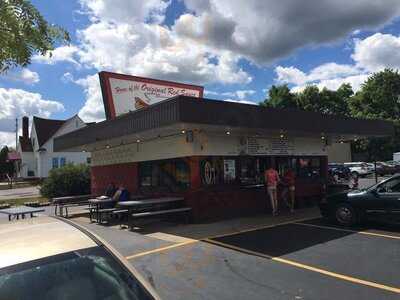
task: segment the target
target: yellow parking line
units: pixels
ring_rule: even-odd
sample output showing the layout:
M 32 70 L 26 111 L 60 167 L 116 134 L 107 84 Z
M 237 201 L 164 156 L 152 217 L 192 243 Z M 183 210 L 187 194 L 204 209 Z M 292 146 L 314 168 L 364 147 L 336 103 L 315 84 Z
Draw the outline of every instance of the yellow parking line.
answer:
M 384 234 L 370 232 L 364 231 L 358 231 L 349 229 L 332 227 L 328 226 L 318 225 L 305 223 L 299 222 L 294 222 L 294 224 L 296 224 L 306 226 L 319 228 L 326 229 L 341 231 L 354 233 L 358 233 L 360 234 L 373 236 L 380 237 L 395 239 L 399 239 L 400 241 L 400 236 L 396 236 Z
M 328 276 L 358 284 L 367 286 L 395 293 L 400 294 L 400 288 L 385 285 L 377 283 L 370 281 L 364 280 L 349 276 L 329 271 L 311 266 L 307 265 L 294 261 L 278 257 L 276 257 L 253 251 L 213 240 L 207 240 L 206 241 L 212 244 L 215 244 L 227 248 L 256 256 L 267 258 L 272 260 L 278 262 L 289 265 L 299 268 L 322 274 Z
M 217 235 L 204 238 L 202 239 L 211 239 L 229 236 L 237 234 L 249 232 L 258 230 L 270 228 L 279 226 L 284 225 L 300 222 L 311 220 L 316 218 L 314 217 L 312 218 L 306 218 L 296 219 L 278 223 L 249 228 L 249 229 L 240 230 L 224 234 Z
M 211 236 L 197 240 L 192 240 L 184 242 L 179 243 L 172 245 L 151 250 L 131 255 L 125 257 L 126 259 L 130 259 L 139 257 L 144 256 L 150 254 L 156 253 L 175 248 L 190 244 L 204 240 L 211 239 L 233 235 L 257 230 L 262 229 L 269 228 L 277 226 L 284 225 L 296 222 L 306 221 L 315 218 L 303 218 L 301 219 L 293 220 L 274 224 L 263 226 L 255 227 L 243 230 L 235 231 L 230 233 L 212 236 Z
M 124 257 L 127 259 L 131 259 L 159 252 L 175 248 L 198 242 L 198 240 L 191 240 L 189 241 L 183 242 L 167 246 L 151 250 L 135 254 L 128 256 Z

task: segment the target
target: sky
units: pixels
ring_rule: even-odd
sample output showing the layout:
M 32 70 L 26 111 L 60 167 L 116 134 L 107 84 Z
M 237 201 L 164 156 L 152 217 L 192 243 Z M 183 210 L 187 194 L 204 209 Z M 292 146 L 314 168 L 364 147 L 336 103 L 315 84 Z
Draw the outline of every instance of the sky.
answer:
M 65 119 L 77 114 L 86 122 L 100 121 L 105 118 L 98 76 L 98 71 L 110 71 L 152 78 L 204 85 L 206 98 L 255 104 L 265 99 L 271 85 L 288 84 L 293 91 L 299 91 L 310 84 L 335 90 L 343 83 L 350 83 L 356 92 L 371 73 L 387 68 L 400 69 L 400 0 L 334 0 L 305 1 L 293 0 L 117 0 L 33 0 L 32 2 L 49 22 L 59 25 L 68 30 L 72 39 L 69 45 L 57 45 L 51 56 L 35 55 L 27 68 L 17 68 L 0 75 L 0 145 L 15 146 L 15 119 L 26 115 L 57 119 Z

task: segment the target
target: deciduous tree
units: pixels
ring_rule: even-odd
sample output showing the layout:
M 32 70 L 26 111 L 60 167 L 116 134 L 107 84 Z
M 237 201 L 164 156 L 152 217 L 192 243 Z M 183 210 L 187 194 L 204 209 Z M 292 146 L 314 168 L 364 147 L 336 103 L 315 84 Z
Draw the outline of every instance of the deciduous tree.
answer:
M 27 0 L 0 0 L 0 73 L 4 72 L 11 67 L 19 66 L 26 67 L 31 61 L 31 57 L 36 53 L 43 55 L 54 49 L 57 42 L 69 42 L 70 38 L 68 32 L 58 26 L 50 24 L 46 21 L 37 9 Z

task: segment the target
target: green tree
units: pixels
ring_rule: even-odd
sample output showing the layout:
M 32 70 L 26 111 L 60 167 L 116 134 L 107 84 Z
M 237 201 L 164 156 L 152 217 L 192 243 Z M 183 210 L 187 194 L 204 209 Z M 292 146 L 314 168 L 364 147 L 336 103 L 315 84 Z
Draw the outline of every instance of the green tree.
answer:
M 303 91 L 298 93 L 297 96 L 299 107 L 305 110 L 323 113 L 326 114 L 342 115 L 346 116 L 350 114 L 348 102 L 350 97 L 353 93 L 351 86 L 347 84 L 343 84 L 337 91 L 333 91 L 326 88 L 323 88 L 321 92 L 318 87 L 314 85 L 307 86 Z
M 11 176 L 13 175 L 14 171 L 14 167 L 13 163 L 8 161 L 8 153 L 10 152 L 8 147 L 6 146 L 4 146 L 0 151 L 0 177 L 4 177 L 7 173 L 8 174 Z
M 350 107 L 353 116 L 364 118 L 368 118 L 388 120 L 394 122 L 395 130 L 394 135 L 390 137 L 378 138 L 372 138 L 354 143 L 352 146 L 354 153 L 365 153 L 368 160 L 387 160 L 392 158 L 392 153 L 400 150 L 400 124 L 399 120 L 400 116 L 400 73 L 391 69 L 384 69 L 386 70 L 372 74 L 362 86 L 360 91 L 350 100 Z
M 267 99 L 260 103 L 260 105 L 268 107 L 281 108 L 297 108 L 298 106 L 296 100 L 296 96 L 290 90 L 287 85 L 275 86 L 274 84 L 269 90 Z
M 56 42 L 69 42 L 70 38 L 68 32 L 61 28 L 55 25 L 49 24 L 35 7 L 28 0 L 0 0 L 0 73 L 4 72 L 11 67 L 20 66 L 24 67 L 31 62 L 31 57 L 37 53 L 44 55 L 55 48 Z
M 369 118 L 373 118 L 389 120 L 400 120 L 400 73 L 391 69 L 384 69 L 386 70 L 371 75 L 363 85 L 361 89 L 351 100 L 350 105 L 353 116 L 357 116 Z

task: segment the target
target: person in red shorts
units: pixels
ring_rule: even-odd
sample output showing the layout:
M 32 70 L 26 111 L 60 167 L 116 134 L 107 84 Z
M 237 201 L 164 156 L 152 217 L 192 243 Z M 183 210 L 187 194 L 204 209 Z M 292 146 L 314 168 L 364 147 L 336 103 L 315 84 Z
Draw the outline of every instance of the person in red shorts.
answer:
M 280 181 L 278 172 L 273 168 L 271 167 L 265 171 L 265 182 L 267 189 L 267 190 L 271 203 L 273 217 L 277 214 L 278 210 L 277 191 L 277 186 L 279 181 Z
M 290 200 L 288 201 L 287 202 L 288 206 L 291 212 L 294 212 L 295 198 L 295 175 L 292 169 L 288 168 L 285 173 L 284 176 L 284 180 L 283 180 L 286 186 L 286 199 Z

